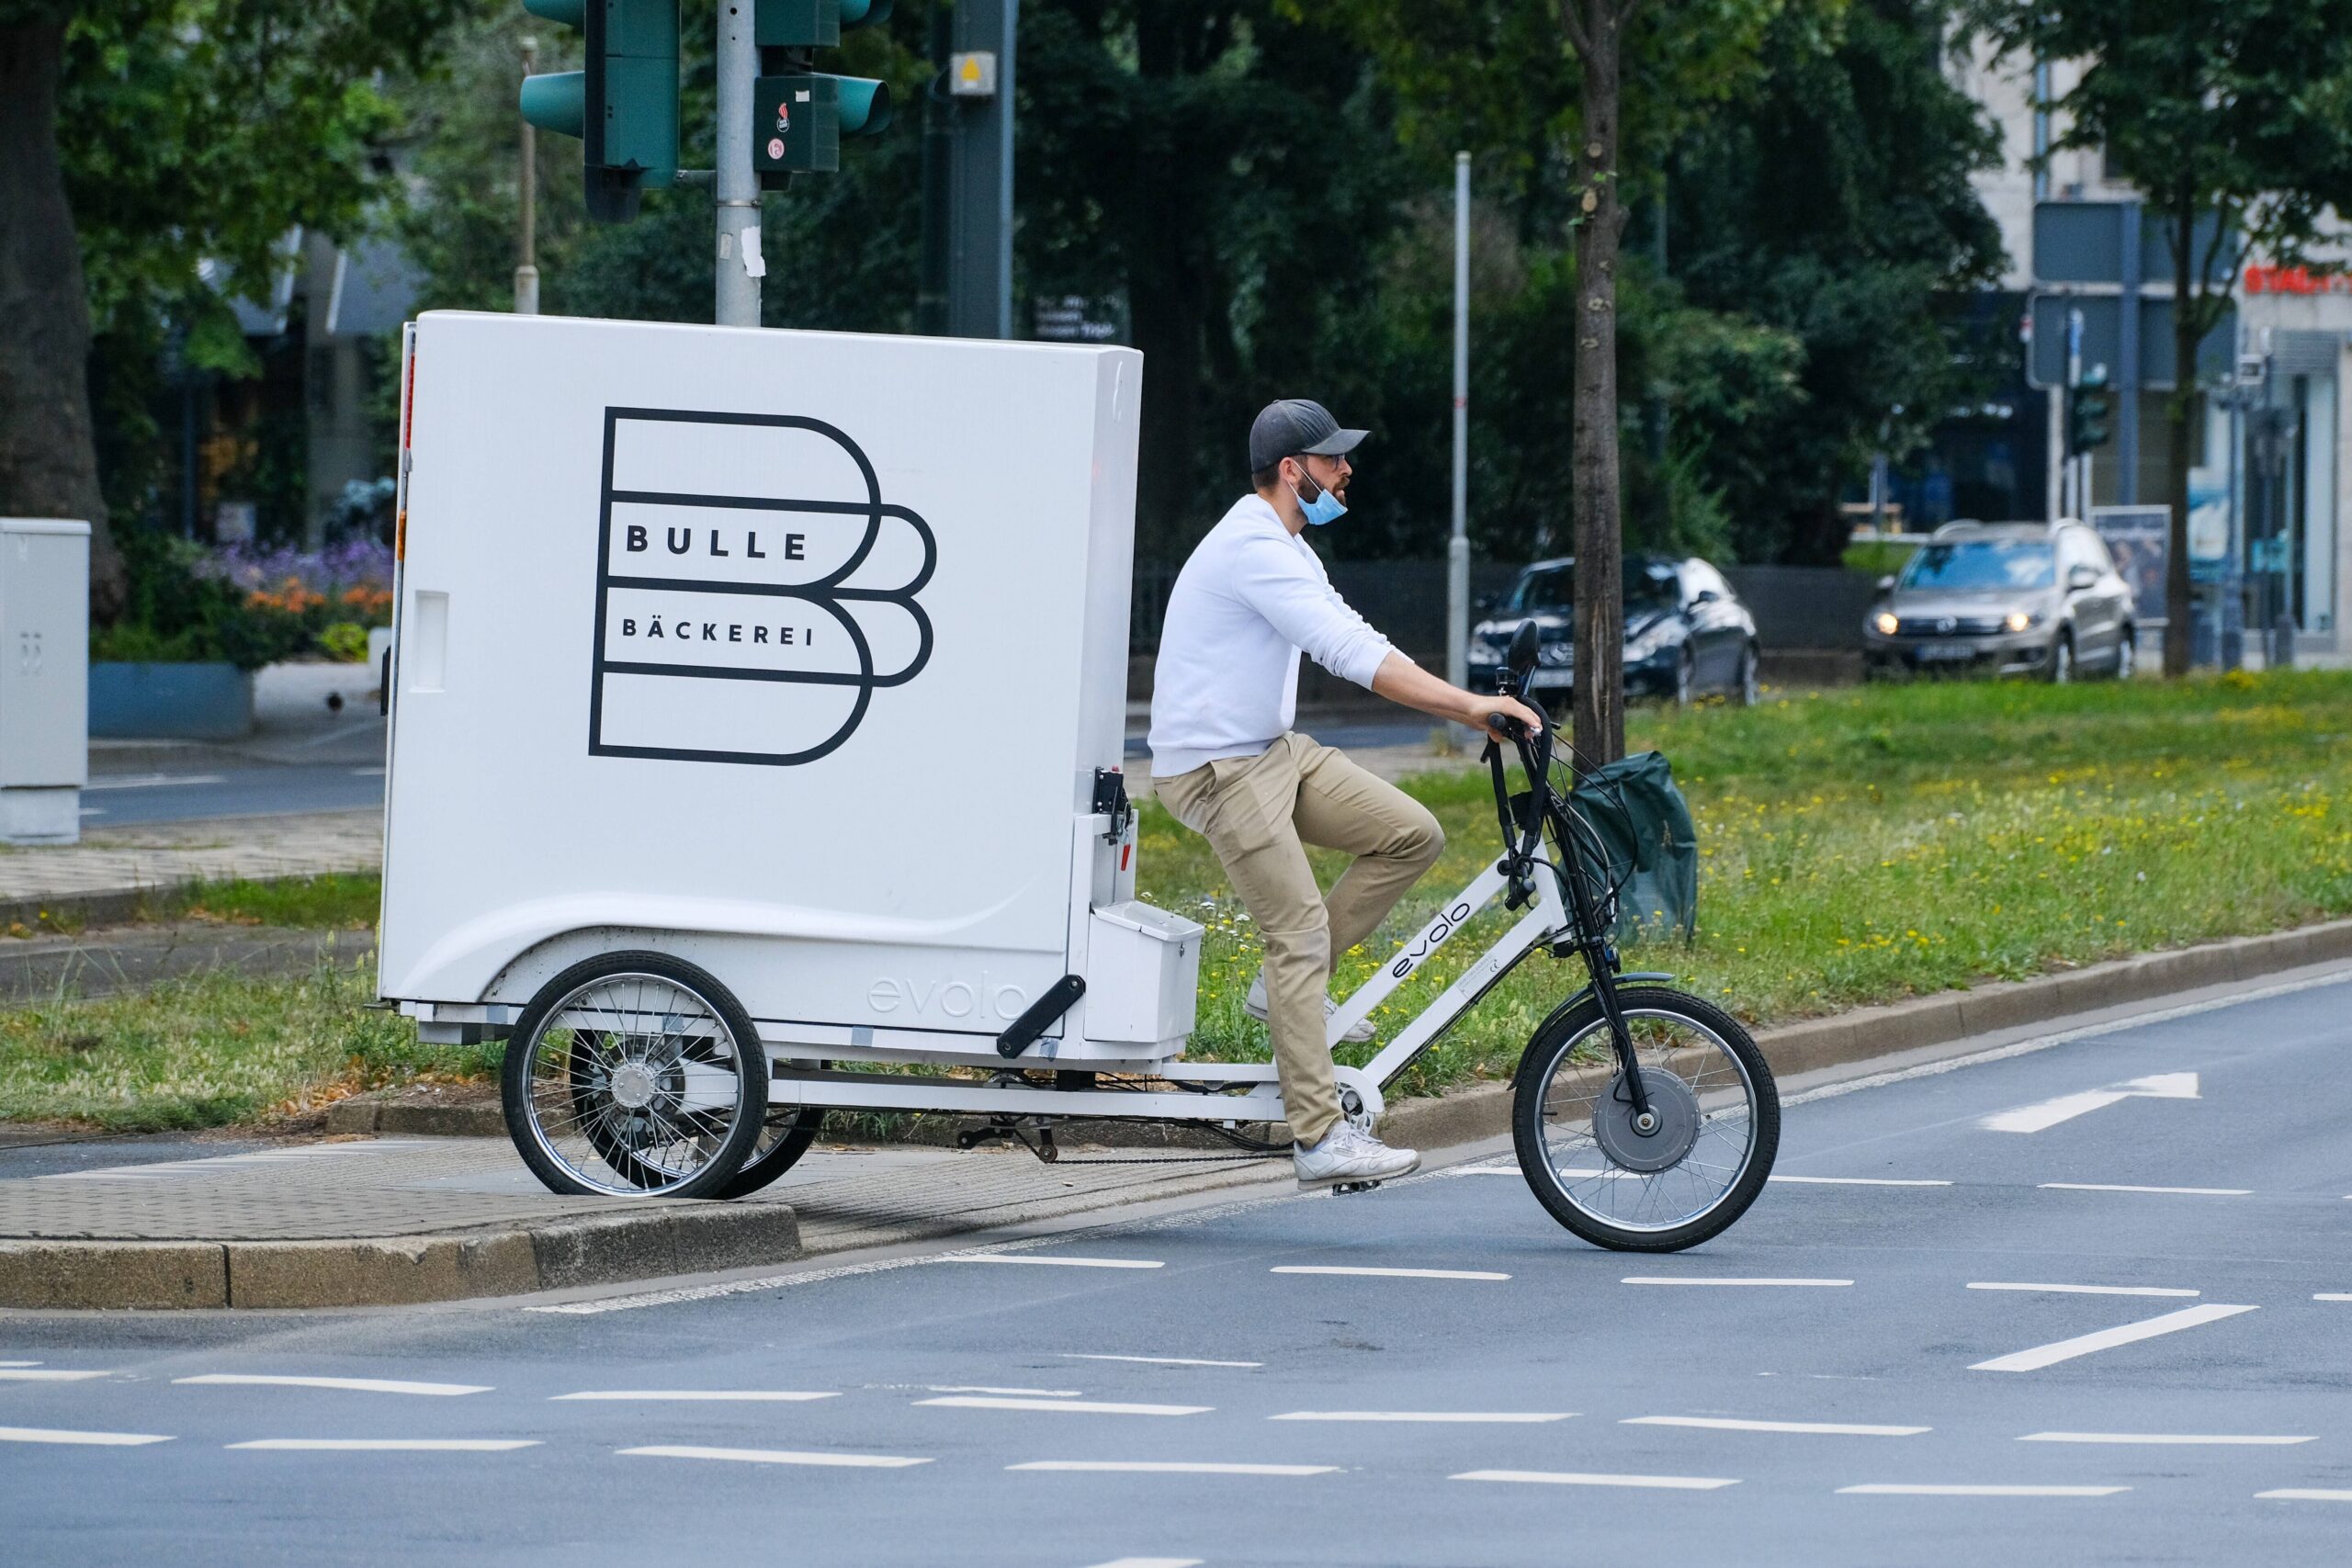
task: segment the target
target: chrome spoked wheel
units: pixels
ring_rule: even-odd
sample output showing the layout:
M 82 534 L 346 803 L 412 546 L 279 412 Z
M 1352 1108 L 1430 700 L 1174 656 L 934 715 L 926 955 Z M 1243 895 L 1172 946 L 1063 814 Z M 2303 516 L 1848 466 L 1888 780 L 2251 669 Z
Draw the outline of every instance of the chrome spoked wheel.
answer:
M 1738 1022 L 1697 998 L 1657 987 L 1625 987 L 1619 994 L 1646 1094 L 1647 1115 L 1637 1113 L 1597 1001 L 1588 998 L 1546 1021 L 1523 1058 L 1514 1107 L 1514 1131 L 1522 1172 L 1541 1201 L 1565 1226 L 1596 1245 L 1624 1250 L 1674 1251 L 1711 1237 L 1737 1219 L 1762 1189 L 1777 1148 L 1778 1100 L 1770 1068 Z
M 767 1063 L 753 1029 L 731 997 L 700 969 L 663 954 L 638 953 L 591 960 L 551 980 L 525 1013 L 508 1047 L 503 1083 L 508 1126 L 525 1160 L 552 1190 L 577 1194 L 700 1196 L 720 1191 L 734 1176 L 763 1134 Z

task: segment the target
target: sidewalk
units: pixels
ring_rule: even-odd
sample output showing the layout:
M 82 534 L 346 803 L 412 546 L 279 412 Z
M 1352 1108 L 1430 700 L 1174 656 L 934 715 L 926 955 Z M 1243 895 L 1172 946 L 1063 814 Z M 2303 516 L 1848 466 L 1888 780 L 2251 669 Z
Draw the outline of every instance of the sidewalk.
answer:
M 381 863 L 382 815 L 380 808 L 283 817 L 236 818 L 137 826 L 91 832 L 76 846 L 0 849 L 0 931 L 14 923 L 38 929 L 45 916 L 68 916 L 92 923 L 123 919 L 132 914 L 145 897 L 198 880 L 289 878 L 334 873 L 374 872 Z

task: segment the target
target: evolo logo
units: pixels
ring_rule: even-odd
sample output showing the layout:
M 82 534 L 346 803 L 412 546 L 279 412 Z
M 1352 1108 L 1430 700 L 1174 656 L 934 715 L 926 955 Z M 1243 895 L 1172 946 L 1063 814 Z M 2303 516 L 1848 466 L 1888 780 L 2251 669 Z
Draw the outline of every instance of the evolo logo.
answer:
M 1412 945 L 1400 954 L 1392 966 L 1391 975 L 1400 980 L 1409 976 L 1424 959 L 1471 918 L 1474 908 L 1465 900 L 1446 910 L 1424 931 Z
M 814 762 L 854 735 L 878 691 L 910 682 L 929 661 L 933 630 L 916 597 L 935 570 L 936 544 L 927 523 L 909 508 L 883 502 L 874 465 L 850 437 L 831 424 L 803 417 L 615 408 L 606 411 L 590 754 L 783 765 Z

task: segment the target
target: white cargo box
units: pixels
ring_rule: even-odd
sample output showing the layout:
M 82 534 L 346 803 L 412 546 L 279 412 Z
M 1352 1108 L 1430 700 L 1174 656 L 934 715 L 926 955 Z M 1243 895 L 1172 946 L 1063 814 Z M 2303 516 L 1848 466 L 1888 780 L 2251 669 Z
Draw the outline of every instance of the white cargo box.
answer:
M 996 1036 L 1066 975 L 1090 986 L 1034 1055 L 1111 1061 L 1166 1056 L 1188 1030 L 1199 939 L 1134 912 L 1131 826 L 1096 809 L 1098 774 L 1122 765 L 1140 356 L 1126 350 L 434 312 L 410 329 L 379 988 L 427 1021 L 501 1025 L 566 965 L 622 948 L 656 948 L 699 963 L 736 994 L 767 1038 L 837 1057 L 995 1055 Z

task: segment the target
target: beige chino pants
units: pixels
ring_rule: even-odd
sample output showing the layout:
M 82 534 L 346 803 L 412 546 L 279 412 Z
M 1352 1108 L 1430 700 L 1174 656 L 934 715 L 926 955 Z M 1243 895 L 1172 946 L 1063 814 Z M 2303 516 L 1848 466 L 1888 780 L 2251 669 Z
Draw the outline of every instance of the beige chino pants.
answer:
M 1340 1116 L 1324 1012 L 1333 959 L 1371 935 L 1405 891 L 1436 861 L 1443 847 L 1443 831 L 1428 809 L 1336 750 L 1287 732 L 1260 756 L 1225 759 L 1152 784 L 1155 793 L 1179 822 L 1208 839 L 1264 942 L 1270 1032 L 1290 1128 L 1301 1145 L 1319 1143 Z M 1358 857 L 1325 897 L 1304 852 L 1306 844 L 1348 852 Z

